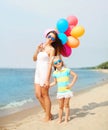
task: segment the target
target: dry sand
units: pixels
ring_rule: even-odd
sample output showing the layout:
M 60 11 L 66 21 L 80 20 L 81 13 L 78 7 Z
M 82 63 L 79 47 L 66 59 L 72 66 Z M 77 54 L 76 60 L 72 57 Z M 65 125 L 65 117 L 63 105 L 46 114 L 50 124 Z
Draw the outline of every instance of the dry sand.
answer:
M 0 130 L 108 130 L 108 83 L 104 83 L 87 90 L 74 95 L 71 100 L 70 103 L 70 120 L 66 125 L 63 121 L 61 124 L 57 124 L 58 116 L 58 104 L 56 100 L 54 101 L 52 101 L 52 112 L 54 115 L 54 120 L 50 121 L 46 123 L 41 121 L 44 116 L 44 113 L 40 107 L 36 107 L 26 110 L 20 112 L 4 117 L 0 118 Z

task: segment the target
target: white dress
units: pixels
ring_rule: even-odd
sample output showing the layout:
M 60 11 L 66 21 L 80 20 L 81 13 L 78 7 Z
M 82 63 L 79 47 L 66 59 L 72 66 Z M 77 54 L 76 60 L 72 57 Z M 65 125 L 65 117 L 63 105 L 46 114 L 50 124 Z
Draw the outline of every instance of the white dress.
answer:
M 44 51 L 43 52 L 39 52 L 37 56 L 36 70 L 35 73 L 35 82 L 34 80 L 35 83 L 41 85 L 39 86 L 43 86 L 46 80 L 46 78 L 48 71 L 48 66 L 50 58 L 49 58 L 48 54 Z

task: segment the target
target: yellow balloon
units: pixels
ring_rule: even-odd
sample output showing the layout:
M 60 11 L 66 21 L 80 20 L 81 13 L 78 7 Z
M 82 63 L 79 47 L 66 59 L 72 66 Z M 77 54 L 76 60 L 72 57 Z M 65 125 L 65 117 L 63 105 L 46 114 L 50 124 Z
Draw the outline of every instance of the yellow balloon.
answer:
M 79 39 L 76 38 L 72 36 L 68 36 L 68 40 L 66 44 L 71 48 L 77 48 L 78 47 L 80 43 Z
M 72 29 L 70 34 L 72 34 L 70 35 L 77 38 L 82 36 L 85 32 L 85 30 L 83 26 L 78 25 L 78 26 L 73 27 L 73 29 Z

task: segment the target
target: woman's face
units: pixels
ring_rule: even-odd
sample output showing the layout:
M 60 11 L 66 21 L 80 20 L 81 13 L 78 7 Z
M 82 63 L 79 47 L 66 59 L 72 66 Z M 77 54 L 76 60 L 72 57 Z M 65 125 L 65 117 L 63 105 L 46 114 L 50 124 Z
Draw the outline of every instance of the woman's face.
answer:
M 47 41 L 51 43 L 54 42 L 55 42 L 56 38 L 55 34 L 51 33 L 50 32 L 47 36 Z

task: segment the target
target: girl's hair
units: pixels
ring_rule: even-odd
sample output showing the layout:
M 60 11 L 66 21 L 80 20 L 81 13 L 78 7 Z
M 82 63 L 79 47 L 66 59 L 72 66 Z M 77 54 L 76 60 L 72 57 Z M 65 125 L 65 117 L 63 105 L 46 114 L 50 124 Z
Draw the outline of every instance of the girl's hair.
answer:
M 61 52 L 65 53 L 66 52 L 64 47 L 63 46 L 62 41 L 60 40 L 56 31 L 51 31 L 47 33 L 46 37 L 51 33 L 53 33 L 56 37 L 55 41 L 51 43 L 53 44 L 50 44 L 54 47 L 55 51 L 55 56 L 58 56 L 56 55 L 61 54 Z

